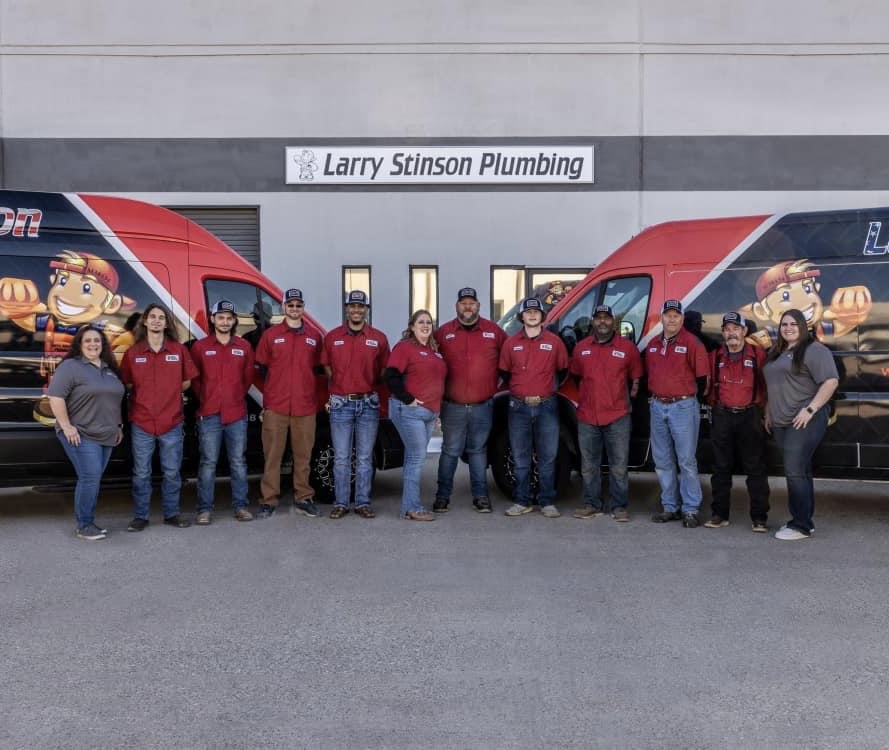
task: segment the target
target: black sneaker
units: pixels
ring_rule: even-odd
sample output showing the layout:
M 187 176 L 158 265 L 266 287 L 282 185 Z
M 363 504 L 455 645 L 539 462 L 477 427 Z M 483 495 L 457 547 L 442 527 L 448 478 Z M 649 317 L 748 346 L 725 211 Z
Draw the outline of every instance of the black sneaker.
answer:
M 686 513 L 682 518 L 682 524 L 684 528 L 696 528 L 700 525 L 700 521 L 696 513 Z
M 436 497 L 431 510 L 435 513 L 444 513 L 448 512 L 449 508 L 449 500 L 444 498 Z
M 177 528 L 186 528 L 190 527 L 191 523 L 187 520 L 183 518 L 178 514 L 170 517 L 164 518 L 163 524 Z
M 657 523 L 664 523 L 682 520 L 683 516 L 677 511 L 670 512 L 664 511 L 665 512 L 656 513 L 651 516 L 651 521 Z
M 768 533 L 768 526 L 766 520 L 758 520 L 760 519 L 752 521 L 752 531 L 756 533 Z
M 492 505 L 490 500 L 487 496 L 483 496 L 473 499 L 473 505 L 476 511 L 480 513 L 492 513 Z
M 144 530 L 149 524 L 149 520 L 141 518 L 134 518 L 130 523 L 127 528 L 127 532 L 140 532 Z
M 271 505 L 267 504 L 261 504 L 256 518 L 263 520 L 271 518 L 274 514 L 276 510 L 276 506 Z
M 295 511 L 309 517 L 318 517 L 320 513 L 314 503 L 312 498 L 309 498 L 300 502 L 294 501 L 293 506 Z
M 96 526 L 94 522 L 85 526 L 76 528 L 75 533 L 77 538 L 88 541 L 96 541 L 105 539 L 107 535 L 107 531 Z

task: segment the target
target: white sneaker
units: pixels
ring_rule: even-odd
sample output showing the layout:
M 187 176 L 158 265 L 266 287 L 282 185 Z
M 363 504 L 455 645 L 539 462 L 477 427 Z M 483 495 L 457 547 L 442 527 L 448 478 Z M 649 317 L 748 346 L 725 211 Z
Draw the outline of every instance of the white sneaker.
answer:
M 549 504 L 541 508 L 541 512 L 544 517 L 551 518 L 558 518 L 560 515 L 560 513 L 555 505 Z
M 526 514 L 532 512 L 532 507 L 529 505 L 527 506 L 515 503 L 506 510 L 505 513 L 506 516 L 514 517 Z
M 776 532 L 775 537 L 776 539 L 788 541 L 795 541 L 808 539 L 809 535 L 804 534 L 796 529 L 785 527 Z

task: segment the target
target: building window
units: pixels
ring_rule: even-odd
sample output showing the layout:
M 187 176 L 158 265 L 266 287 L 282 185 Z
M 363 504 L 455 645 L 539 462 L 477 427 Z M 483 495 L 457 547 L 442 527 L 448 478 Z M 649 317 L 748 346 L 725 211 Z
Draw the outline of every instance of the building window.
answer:
M 371 266 L 342 266 L 342 297 L 343 301 L 349 292 L 357 290 L 363 291 L 369 296 L 372 305 L 371 272 Z M 372 307 L 369 307 L 367 311 L 367 320 L 371 323 Z
M 490 318 L 495 321 L 500 321 L 506 313 L 512 310 L 515 306 L 525 295 L 526 273 L 524 267 L 516 266 L 491 266 L 491 301 Z
M 410 270 L 410 305 L 409 316 L 417 310 L 422 309 L 428 310 L 436 323 L 438 319 L 437 309 L 438 305 L 438 266 L 415 266 L 411 265 Z

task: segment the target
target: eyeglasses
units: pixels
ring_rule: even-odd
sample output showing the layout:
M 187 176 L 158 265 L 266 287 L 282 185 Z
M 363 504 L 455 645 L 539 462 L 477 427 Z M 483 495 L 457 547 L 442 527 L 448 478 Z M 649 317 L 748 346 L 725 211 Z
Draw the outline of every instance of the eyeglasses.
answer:
M 286 306 L 288 308 L 302 309 L 304 308 L 304 304 L 302 303 L 287 303 Z

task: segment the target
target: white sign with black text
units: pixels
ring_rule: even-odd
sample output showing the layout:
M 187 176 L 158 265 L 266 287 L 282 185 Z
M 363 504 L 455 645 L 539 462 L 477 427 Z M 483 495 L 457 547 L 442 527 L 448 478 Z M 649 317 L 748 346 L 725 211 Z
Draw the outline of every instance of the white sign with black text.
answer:
M 285 148 L 286 183 L 295 185 L 400 184 L 590 184 L 594 182 L 594 145 L 576 146 L 545 146 L 480 146 L 330 147 L 318 146 Z

